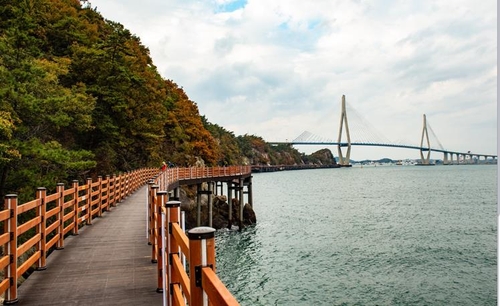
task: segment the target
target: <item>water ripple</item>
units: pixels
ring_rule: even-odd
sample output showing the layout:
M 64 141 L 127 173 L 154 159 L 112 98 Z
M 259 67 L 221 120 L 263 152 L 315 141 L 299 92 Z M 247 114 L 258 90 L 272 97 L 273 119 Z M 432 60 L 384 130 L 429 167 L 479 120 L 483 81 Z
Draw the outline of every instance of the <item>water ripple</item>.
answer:
M 384 167 L 357 169 L 330 169 L 257 174 L 253 179 L 254 205 L 259 223 L 240 232 L 217 231 L 217 273 L 242 305 L 496 305 L 496 166 L 437 166 L 433 167 Z

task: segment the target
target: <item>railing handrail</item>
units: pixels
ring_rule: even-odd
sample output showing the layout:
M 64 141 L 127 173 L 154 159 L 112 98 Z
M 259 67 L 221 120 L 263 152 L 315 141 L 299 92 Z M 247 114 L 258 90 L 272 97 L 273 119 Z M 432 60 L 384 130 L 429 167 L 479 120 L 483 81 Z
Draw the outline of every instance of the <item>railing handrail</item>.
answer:
M 0 211 L 0 220 L 4 225 L 3 232 L 0 236 L 0 245 L 5 251 L 0 258 L 0 268 L 6 271 L 0 282 L 0 294 L 4 294 L 4 304 L 13 304 L 18 301 L 17 292 L 17 284 L 20 277 L 34 264 L 36 270 L 46 270 L 46 259 L 51 249 L 64 249 L 64 236 L 69 233 L 77 234 L 80 227 L 91 224 L 94 217 L 102 215 L 103 211 L 109 210 L 127 196 L 133 193 L 149 179 L 157 175 L 159 170 L 155 168 L 146 168 L 107 177 L 103 180 L 101 176 L 94 182 L 90 178 L 84 183 L 80 185 L 78 181 L 73 181 L 71 187 L 67 188 L 61 183 L 57 184 L 54 194 L 47 194 L 47 189 L 43 187 L 37 188 L 36 199 L 18 205 L 18 197 L 15 193 L 4 197 L 4 209 Z M 28 212 L 34 212 L 35 216 L 20 225 L 17 217 Z M 34 249 L 34 253 L 28 256 L 28 251 Z M 24 238 L 22 244 L 18 243 L 20 237 Z
M 52 249 L 64 249 L 64 239 L 67 234 L 77 235 L 81 227 L 92 224 L 92 219 L 101 216 L 103 212 L 111 210 L 116 204 L 135 191 L 151 179 L 156 177 L 156 182 L 162 184 L 161 189 L 166 190 L 171 183 L 189 179 L 209 177 L 223 177 L 250 174 L 252 169 L 248 166 L 234 166 L 230 167 L 216 167 L 212 169 L 200 168 L 170 168 L 161 174 L 158 168 L 146 168 L 116 175 L 99 176 L 95 181 L 89 179 L 81 184 L 75 180 L 67 189 L 63 183 L 57 184 L 54 194 L 47 194 L 47 189 L 43 187 L 37 188 L 36 199 L 18 205 L 18 197 L 15 193 L 4 197 L 4 209 L 0 211 L 0 220 L 4 225 L 4 233 L 0 235 L 0 245 L 5 251 L 0 258 L 0 269 L 7 271 L 0 281 L 0 294 L 4 294 L 4 304 L 13 304 L 18 301 L 17 290 L 17 284 L 20 277 L 33 265 L 37 271 L 46 269 L 46 259 Z M 34 212 L 35 216 L 18 225 L 18 216 L 28 212 Z M 154 242 L 152 252 L 158 253 L 158 245 Z M 160 217 L 160 211 L 154 211 L 156 218 Z M 33 255 L 27 256 L 28 251 L 34 249 Z M 157 233 L 160 228 L 153 228 Z M 22 244 L 17 243 L 22 238 Z
M 158 264 L 158 281 L 157 292 L 163 292 L 164 305 L 184 305 L 185 298 L 189 305 L 203 305 L 203 295 L 199 293 L 204 291 L 213 305 L 240 305 L 215 274 L 215 244 L 214 239 L 209 243 L 212 262 L 207 265 L 203 262 L 203 267 L 210 266 L 211 272 L 203 268 L 198 272 L 190 271 L 189 276 L 183 268 L 187 267 L 180 264 L 179 254 L 184 255 L 189 264 L 190 269 L 199 264 L 193 261 L 193 242 L 181 229 L 178 224 L 179 220 L 180 206 L 180 201 L 167 201 L 167 193 L 182 184 L 182 181 L 197 180 L 213 180 L 229 178 L 240 178 L 251 175 L 251 166 L 231 166 L 227 167 L 210 167 L 168 168 L 163 171 L 154 179 L 149 182 L 148 201 L 147 234 L 149 241 L 152 246 L 151 260 Z M 195 277 L 199 285 L 193 285 Z M 195 253 L 199 251 L 199 246 Z
M 220 166 L 216 167 L 204 167 L 168 168 L 160 173 L 154 180 L 154 184 L 159 185 L 161 190 L 172 190 L 171 186 L 178 184 L 182 181 L 188 180 L 199 179 L 220 178 L 238 176 L 242 176 L 251 174 L 251 166 L 245 165 L 247 166 L 232 166 L 224 167 Z
M 185 298 L 190 306 L 204 305 L 209 301 L 211 305 L 232 306 L 240 305 L 215 273 L 215 240 L 214 235 L 215 229 L 207 227 L 200 227 L 190 230 L 189 235 L 185 234 L 178 224 L 178 213 L 180 209 L 178 201 L 171 201 L 166 203 L 166 207 L 160 205 L 161 222 L 160 220 L 161 236 L 158 243 L 161 247 L 162 268 L 158 271 L 160 283 L 163 293 L 163 305 L 185 305 Z M 188 262 L 190 271 L 189 276 L 183 268 L 186 268 L 180 263 L 179 254 L 185 255 Z M 204 301 L 205 297 L 209 300 Z

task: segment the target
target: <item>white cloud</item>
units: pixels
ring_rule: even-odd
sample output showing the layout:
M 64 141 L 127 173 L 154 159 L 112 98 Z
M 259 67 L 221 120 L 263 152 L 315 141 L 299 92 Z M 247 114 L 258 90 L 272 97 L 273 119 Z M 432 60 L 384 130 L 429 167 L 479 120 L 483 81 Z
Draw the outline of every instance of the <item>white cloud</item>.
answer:
M 286 0 L 274 1 L 251 0 L 247 1 L 216 0 L 210 1 L 147 0 L 143 1 L 92 0 L 92 4 L 107 18 L 122 23 L 140 38 L 150 50 L 155 64 L 164 77 L 171 79 L 181 86 L 209 120 L 239 134 L 256 134 L 269 141 L 293 139 L 306 129 L 324 138 L 337 139 L 341 96 L 345 94 L 348 102 L 381 133 L 391 140 L 408 139 L 416 143 L 420 141 L 422 114 L 426 114 L 441 142 L 446 148 L 492 154 L 496 152 L 497 144 L 496 126 L 496 2 L 467 0 L 441 1 L 372 0 L 368 1 L 328 0 L 311 2 Z M 418 151 L 384 149 L 385 156 L 396 158 L 418 157 Z M 352 158 L 377 158 L 382 156 L 370 156 L 370 150 L 357 147 L 352 151 Z M 378 149 L 372 154 L 381 154 Z

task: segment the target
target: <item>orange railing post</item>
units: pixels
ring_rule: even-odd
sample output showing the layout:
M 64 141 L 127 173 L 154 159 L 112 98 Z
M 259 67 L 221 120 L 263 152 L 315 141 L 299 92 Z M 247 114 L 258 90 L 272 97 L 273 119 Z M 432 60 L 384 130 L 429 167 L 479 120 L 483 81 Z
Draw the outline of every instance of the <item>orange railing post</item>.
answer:
M 180 275 L 172 268 L 173 262 L 173 255 L 176 254 L 180 259 L 179 248 L 179 244 L 176 240 L 173 235 L 173 224 L 179 224 L 180 220 L 180 201 L 169 201 L 165 204 L 167 211 L 167 223 L 168 229 L 166 250 L 167 258 L 166 265 L 167 269 L 166 273 L 167 277 L 167 296 L 169 299 L 169 305 L 173 304 L 172 303 L 172 298 L 173 292 L 171 292 L 170 284 L 180 284 Z
M 147 204 L 147 222 L 148 234 L 147 232 L 148 238 L 148 243 L 149 245 L 153 245 L 152 241 L 153 237 L 153 230 L 152 226 L 153 222 L 152 218 L 153 214 L 152 210 L 153 206 L 153 201 L 155 201 L 155 189 L 153 188 L 154 184 L 154 180 L 150 180 L 149 182 L 148 180 L 148 196 L 146 206 Z
M 58 183 L 56 192 L 47 196 L 47 188 L 41 187 L 36 189 L 36 199 L 20 205 L 16 194 L 6 195 L 4 199 L 4 209 L 0 211 L 0 220 L 3 224 L 3 232 L 0 236 L 0 244 L 2 256 L 0 256 L 0 267 L 4 272 L 3 279 L 0 279 L 0 294 L 4 294 L 3 304 L 7 305 L 18 303 L 17 288 L 19 277 L 32 267 L 38 270 L 45 270 L 47 266 L 47 253 L 53 246 L 57 250 L 64 249 L 64 237 L 70 233 L 77 236 L 80 225 L 92 225 L 92 217 L 102 216 L 103 212 L 108 210 L 143 185 L 149 178 L 160 175 L 156 168 L 144 168 L 122 175 L 107 176 L 105 180 L 101 177 L 94 183 L 90 177 L 82 186 L 77 180 L 72 182 L 72 187 L 66 189 L 63 183 Z M 152 206 L 153 210 L 151 233 L 153 242 L 158 240 L 157 236 L 162 223 L 158 219 L 161 213 L 156 211 L 167 201 L 168 192 L 163 190 L 163 198 L 158 199 L 158 203 Z M 18 215 L 29 211 L 34 212 L 34 217 L 18 226 Z M 153 247 L 156 251 L 153 260 L 159 256 L 163 259 L 164 255 L 159 253 L 158 246 L 162 246 L 164 240 L 153 243 Z M 32 237 L 18 246 L 20 235 Z M 169 181 L 166 174 L 162 178 L 166 190 L 170 181 Z M 35 253 L 26 259 L 24 255 L 33 248 Z M 156 200 L 156 190 L 152 191 Z M 91 206 L 95 206 L 94 212 Z
M 73 224 L 72 235 L 78 235 L 79 219 L 79 204 L 78 197 L 79 199 L 78 192 L 78 180 L 73 180 L 72 188 L 73 190 L 73 213 L 74 211 L 73 220 Z
M 151 261 L 153 263 L 157 263 L 158 258 L 157 241 L 157 228 L 158 228 L 156 224 L 157 222 L 157 210 L 156 206 L 157 198 L 158 185 L 153 185 L 151 186 L 152 192 L 152 196 L 150 204 L 151 205 L 150 212 L 151 212 L 150 219 L 150 241 L 152 246 Z
M 98 188 L 99 192 L 98 193 L 98 212 L 97 217 L 101 217 L 102 215 L 102 180 L 102 176 L 98 176 L 98 183 L 99 181 Z
M 47 190 L 42 187 L 37 189 L 36 200 L 19 205 L 17 195 L 6 195 L 5 200 L 5 209 L 0 212 L 0 217 L 4 225 L 4 234 L 0 235 L 0 240 L 4 248 L 3 255 L 0 259 L 0 269 L 4 269 L 4 279 L 0 283 L 0 293 L 5 293 L 4 305 L 17 303 L 17 278 L 31 267 L 41 270 L 46 268 L 47 251 L 54 246 L 58 249 L 64 249 L 64 238 L 69 232 L 77 236 L 80 225 L 91 225 L 93 216 L 100 216 L 143 185 L 150 179 L 155 178 L 149 182 L 146 207 L 147 221 L 147 239 L 152 246 L 151 261 L 157 263 L 158 275 L 157 292 L 168 293 L 169 305 L 184 305 L 185 298 L 192 305 L 201 305 L 204 299 L 210 305 L 239 305 L 215 274 L 215 248 L 214 229 L 210 227 L 199 227 L 191 230 L 186 237 L 180 225 L 180 201 L 168 201 L 169 193 L 173 190 L 172 200 L 178 200 L 178 186 L 183 184 L 182 180 L 215 178 L 227 176 L 240 176 L 240 184 L 243 176 L 252 168 L 240 166 L 241 167 L 212 167 L 173 168 L 161 173 L 155 168 L 144 168 L 118 176 L 99 176 L 95 183 L 90 177 L 81 187 L 76 180 L 72 182 L 72 188 L 67 188 L 61 183 L 57 184 L 56 194 L 47 195 Z M 17 215 L 30 210 L 35 212 L 35 218 L 18 226 Z M 18 236 L 27 232 L 33 228 L 36 236 L 18 246 Z M 28 259 L 21 259 L 30 247 L 35 247 L 35 254 Z M 187 263 L 182 263 L 184 255 L 189 263 L 190 272 L 189 277 L 185 270 Z M 213 192 L 213 185 L 211 181 L 209 191 Z
M 17 283 L 18 279 L 17 274 L 17 266 L 18 268 L 17 259 L 17 214 L 17 204 L 18 199 L 16 194 L 9 194 L 5 196 L 5 206 L 11 212 L 10 217 L 6 223 L 7 230 L 10 234 L 10 241 L 7 248 L 7 253 L 10 257 L 10 265 L 6 269 L 5 273 L 5 277 L 10 280 L 10 285 L 9 289 L 5 293 L 4 305 L 14 304 L 18 302 L 17 293 Z
M 163 281 L 164 258 L 162 258 L 166 255 L 162 252 L 164 243 L 163 238 L 161 234 L 163 229 L 161 228 L 164 226 L 162 222 L 161 212 L 162 206 L 166 203 L 168 196 L 167 191 L 157 191 L 156 208 L 157 211 L 156 216 L 156 224 L 157 228 L 156 233 L 157 233 L 156 237 L 157 243 L 156 241 L 157 249 L 157 287 L 156 291 L 159 293 L 163 292 Z
M 152 215 L 151 210 L 151 203 L 153 200 L 153 191 L 152 187 L 154 184 L 154 180 L 150 179 L 148 182 L 147 198 L 146 205 L 146 237 L 148 240 L 148 245 L 152 245 L 151 238 L 151 219 Z
M 86 200 L 87 216 L 87 220 L 86 224 L 88 225 L 92 225 L 92 178 L 87 178 L 87 189 Z
M 207 305 L 208 301 L 208 297 L 204 294 L 202 286 L 202 268 L 206 267 L 210 267 L 215 270 L 215 229 L 210 227 L 197 227 L 188 231 L 190 259 L 189 263 L 190 277 L 190 291 L 191 295 L 189 303 L 190 306 L 200 306 Z
M 106 175 L 106 179 L 104 182 L 105 187 L 103 187 L 101 197 L 101 202 L 105 202 L 105 206 L 104 211 L 109 211 L 111 210 L 110 203 L 110 175 Z
M 40 216 L 41 219 L 37 229 L 37 233 L 41 234 L 40 240 L 36 249 L 36 250 L 41 252 L 40 257 L 38 260 L 36 270 L 40 271 L 46 269 L 46 258 L 47 254 L 46 245 L 46 205 L 45 201 L 46 195 L 46 188 L 41 187 L 37 189 L 37 198 L 40 200 L 40 204 L 38 208 L 37 216 Z
M 110 188 L 109 194 L 110 200 L 110 205 L 111 207 L 115 207 L 117 206 L 116 193 L 116 175 L 112 175 L 114 176 L 110 179 L 110 185 L 109 190 Z
M 57 201 L 57 205 L 59 208 L 58 218 L 60 223 L 58 229 L 59 240 L 58 240 L 56 248 L 58 250 L 64 249 L 64 194 L 64 184 L 62 183 L 58 183 L 57 186 L 57 192 L 58 196 Z

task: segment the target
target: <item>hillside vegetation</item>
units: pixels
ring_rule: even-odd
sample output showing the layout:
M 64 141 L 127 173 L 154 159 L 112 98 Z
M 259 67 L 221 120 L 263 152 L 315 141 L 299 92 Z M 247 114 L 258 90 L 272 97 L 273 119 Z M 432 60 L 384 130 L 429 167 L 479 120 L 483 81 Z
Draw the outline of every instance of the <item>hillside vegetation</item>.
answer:
M 259 137 L 251 135 L 237 136 L 200 115 L 197 106 L 173 80 L 163 79 L 151 59 L 148 48 L 135 36 L 121 24 L 105 19 L 98 11 L 75 0 L 0 0 L 0 196 L 14 192 L 31 199 L 36 187 L 44 186 L 49 188 L 60 182 L 122 172 L 144 167 L 158 167 L 162 161 L 170 161 L 179 166 L 253 164 L 295 164 L 315 162 L 329 162 L 313 156 L 306 156 L 289 146 L 272 147 Z

